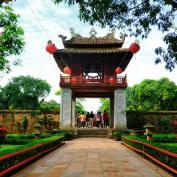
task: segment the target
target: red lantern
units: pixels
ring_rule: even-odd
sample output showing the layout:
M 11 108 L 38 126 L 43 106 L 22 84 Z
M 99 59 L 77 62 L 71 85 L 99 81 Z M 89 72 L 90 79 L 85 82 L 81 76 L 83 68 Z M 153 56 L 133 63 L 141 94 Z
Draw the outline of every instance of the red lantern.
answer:
M 117 67 L 115 70 L 116 74 L 119 74 L 123 72 L 122 68 L 121 67 Z
M 112 77 L 109 79 L 109 82 L 111 85 L 116 83 L 116 79 Z
M 135 53 L 139 51 L 140 49 L 140 48 L 139 44 L 135 43 L 132 43 L 129 48 L 129 50 L 133 53 Z
M 71 75 L 71 69 L 69 67 L 65 67 L 63 71 L 66 75 L 67 74 Z
M 56 44 L 48 43 L 48 45 L 46 47 L 46 51 L 50 53 L 51 54 L 55 53 L 57 50 L 56 46 L 54 45 Z
M 77 84 L 78 81 L 77 78 L 73 77 L 71 80 L 72 85 L 73 84 Z

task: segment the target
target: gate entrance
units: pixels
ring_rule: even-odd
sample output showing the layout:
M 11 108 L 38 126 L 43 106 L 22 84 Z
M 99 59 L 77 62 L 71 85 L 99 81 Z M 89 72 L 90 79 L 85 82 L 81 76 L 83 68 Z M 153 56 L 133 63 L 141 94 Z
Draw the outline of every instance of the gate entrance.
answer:
M 76 98 L 80 98 L 84 97 L 91 98 L 110 98 L 111 111 L 112 127 L 124 130 L 127 128 L 126 123 L 126 113 L 125 115 L 126 101 L 125 89 L 127 86 L 127 75 L 120 75 L 126 68 L 132 58 L 133 54 L 128 48 L 122 48 L 125 38 L 123 35 L 119 40 L 114 37 L 114 31 L 110 33 L 103 37 L 95 37 L 96 32 L 92 29 L 90 33 L 92 35 L 89 37 L 83 37 L 78 34 L 72 32 L 71 35 L 72 36 L 70 40 L 66 40 L 65 36 L 60 35 L 63 41 L 64 49 L 60 49 L 56 51 L 53 55 L 58 66 L 63 73 L 60 77 L 60 86 L 62 90 L 61 97 L 60 120 L 60 124 L 62 128 L 71 128 L 75 126 L 75 106 Z

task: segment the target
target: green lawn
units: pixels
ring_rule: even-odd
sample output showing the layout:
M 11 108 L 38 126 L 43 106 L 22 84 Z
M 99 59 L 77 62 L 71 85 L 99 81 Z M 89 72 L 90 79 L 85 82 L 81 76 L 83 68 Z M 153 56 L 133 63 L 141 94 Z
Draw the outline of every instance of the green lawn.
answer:
M 22 148 L 21 147 L 24 145 L 1 145 L 0 148 L 0 156 L 2 156 L 8 154 L 12 152 L 16 152 L 14 151 Z
M 4 150 L 5 149 L 11 149 L 22 146 L 23 145 L 1 145 L 0 147 L 0 151 Z

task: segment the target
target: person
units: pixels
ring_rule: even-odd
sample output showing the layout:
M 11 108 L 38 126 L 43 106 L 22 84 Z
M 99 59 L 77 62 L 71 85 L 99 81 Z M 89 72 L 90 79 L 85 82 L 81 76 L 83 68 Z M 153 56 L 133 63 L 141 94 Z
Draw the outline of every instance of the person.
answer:
M 89 128 L 93 128 L 94 116 L 93 111 L 91 111 L 89 117 Z
M 82 114 L 80 116 L 81 127 L 85 128 L 83 127 L 85 127 L 85 123 L 86 117 L 84 112 L 82 112 Z
M 104 128 L 110 127 L 109 126 L 109 116 L 107 112 L 105 111 L 107 110 L 104 110 L 103 117 L 104 124 Z
M 79 128 L 80 128 L 81 124 L 80 119 L 80 111 L 78 111 L 76 115 L 76 127 Z
M 86 125 L 85 124 L 86 128 L 89 128 L 89 115 L 90 117 L 89 112 L 87 112 L 86 117 L 86 121 L 85 119 Z
M 102 120 L 102 116 L 100 111 L 99 111 L 96 116 L 96 127 L 99 128 L 99 127 L 103 128 Z

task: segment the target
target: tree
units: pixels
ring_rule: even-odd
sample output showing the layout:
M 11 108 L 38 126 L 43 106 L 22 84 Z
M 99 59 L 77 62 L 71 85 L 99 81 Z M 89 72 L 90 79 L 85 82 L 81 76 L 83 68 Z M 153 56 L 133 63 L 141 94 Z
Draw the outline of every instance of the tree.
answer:
M 40 110 L 44 111 L 48 111 L 52 110 L 57 109 L 59 110 L 60 108 L 60 104 L 58 103 L 54 100 L 49 100 L 51 101 L 46 101 L 41 103 L 40 106 Z
M 127 109 L 130 110 L 136 110 L 151 111 L 170 110 L 177 110 L 177 104 L 175 100 L 177 99 L 177 87 L 174 82 L 173 82 L 166 78 L 162 78 L 159 80 L 151 80 L 147 79 L 143 81 L 139 84 L 135 85 L 132 87 L 127 89 Z
M 14 1 L 12 0 L 0 0 L 0 4 L 5 3 L 9 3 L 10 1 Z
M 52 0 L 57 4 L 63 1 L 69 4 L 69 5 L 73 5 L 77 3 L 79 8 L 79 15 L 80 19 L 91 24 L 97 23 L 103 27 L 107 26 L 111 27 L 115 27 L 120 30 L 128 32 L 132 36 L 138 37 L 139 36 L 143 38 L 147 38 L 153 27 L 155 27 L 160 31 L 165 34 L 163 40 L 166 43 L 167 47 L 166 49 L 159 47 L 155 50 L 157 57 L 155 61 L 157 64 L 163 61 L 167 64 L 165 66 L 168 70 L 172 71 L 177 63 L 177 32 L 175 28 L 175 20 L 177 8 L 177 0 L 152 0 L 154 1 L 146 0 L 139 1 L 135 0 L 101 0 Z
M 104 112 L 104 110 L 107 110 L 105 111 L 109 113 L 110 111 L 110 99 L 106 98 L 100 98 L 101 107 L 100 105 L 99 110 L 102 112 Z
M 46 97 L 50 92 L 51 87 L 50 86 L 45 80 L 43 80 L 31 77 L 32 76 L 20 76 L 18 77 L 14 77 L 5 87 L 1 89 L 1 104 L 3 105 L 3 109 L 8 109 L 10 106 L 16 109 L 37 109 L 39 108 L 40 100 Z
M 80 113 L 85 112 L 85 109 L 83 105 L 82 106 L 82 101 L 78 100 L 76 102 L 76 112 L 78 112 L 79 110 Z
M 19 15 L 15 14 L 10 6 L 1 4 L 5 1 L 1 1 L 0 4 L 0 48 L 0 72 L 2 71 L 9 72 L 11 67 L 11 65 L 18 65 L 22 62 L 18 59 L 14 59 L 14 57 L 11 57 L 9 60 L 9 57 L 15 55 L 19 55 L 23 50 L 25 44 L 24 39 L 24 32 L 22 28 L 17 25 L 17 20 L 18 22 Z

